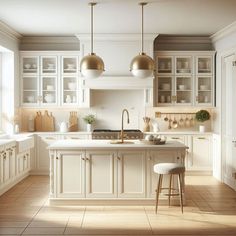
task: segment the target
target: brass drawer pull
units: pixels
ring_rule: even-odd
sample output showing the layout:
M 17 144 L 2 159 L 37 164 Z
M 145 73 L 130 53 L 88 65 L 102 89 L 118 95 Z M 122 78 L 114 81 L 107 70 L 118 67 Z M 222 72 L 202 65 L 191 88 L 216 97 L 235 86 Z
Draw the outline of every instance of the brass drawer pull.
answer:
M 203 140 L 207 138 L 203 137 L 198 137 L 198 139 L 202 139 Z

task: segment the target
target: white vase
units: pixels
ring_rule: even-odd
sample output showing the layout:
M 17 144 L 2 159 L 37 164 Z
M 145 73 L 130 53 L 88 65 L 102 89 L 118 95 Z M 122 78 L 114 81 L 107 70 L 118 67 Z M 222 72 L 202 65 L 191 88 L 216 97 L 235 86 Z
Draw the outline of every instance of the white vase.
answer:
M 87 124 L 87 132 L 92 132 L 92 124 Z
M 205 126 L 203 125 L 199 125 L 199 131 L 200 133 L 204 133 L 205 131 Z

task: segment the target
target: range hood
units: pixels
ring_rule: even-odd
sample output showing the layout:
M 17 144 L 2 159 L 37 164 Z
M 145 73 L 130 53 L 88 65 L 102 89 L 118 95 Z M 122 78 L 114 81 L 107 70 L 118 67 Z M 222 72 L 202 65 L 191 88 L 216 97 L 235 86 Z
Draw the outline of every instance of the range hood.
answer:
M 140 53 L 140 34 L 94 34 L 94 52 L 102 58 L 104 62 L 105 66 L 105 70 L 102 76 L 96 79 L 84 79 L 82 85 L 84 88 L 95 89 L 138 89 L 153 89 L 153 81 L 154 77 L 143 79 L 134 78 L 129 69 L 132 58 Z M 80 42 L 80 46 L 81 58 L 86 55 L 90 52 L 90 34 L 78 34 L 76 35 Z M 154 40 L 157 36 L 157 34 L 144 34 L 144 50 L 149 56 L 153 57 Z

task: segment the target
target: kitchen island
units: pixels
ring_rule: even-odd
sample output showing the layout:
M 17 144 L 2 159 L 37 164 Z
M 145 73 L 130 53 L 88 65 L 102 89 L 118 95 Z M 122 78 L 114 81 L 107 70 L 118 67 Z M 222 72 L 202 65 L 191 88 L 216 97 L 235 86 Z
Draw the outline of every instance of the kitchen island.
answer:
M 130 142 L 119 144 L 111 144 L 109 140 L 59 140 L 49 145 L 50 159 L 50 196 L 51 202 L 59 201 L 76 202 L 87 204 L 92 203 L 100 204 L 109 203 L 135 204 L 146 203 L 153 204 L 158 175 L 153 172 L 153 166 L 158 163 L 167 162 L 185 163 L 185 154 L 188 147 L 181 143 L 172 141 L 162 145 L 153 145 L 141 142 L 137 140 Z M 169 181 L 167 176 L 164 180 L 163 185 L 167 185 Z M 176 179 L 173 184 L 177 186 Z

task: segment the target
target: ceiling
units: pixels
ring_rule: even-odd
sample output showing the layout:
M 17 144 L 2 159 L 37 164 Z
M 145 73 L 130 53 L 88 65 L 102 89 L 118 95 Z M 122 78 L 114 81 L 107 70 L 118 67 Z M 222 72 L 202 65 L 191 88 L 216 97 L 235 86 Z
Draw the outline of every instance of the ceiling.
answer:
M 49 35 L 73 35 L 77 33 L 89 33 L 90 27 L 90 10 L 88 4 L 89 0 L 0 0 L 0 20 L 8 25 L 24 36 Z M 144 7 L 145 32 L 150 33 L 165 34 L 210 35 L 216 32 L 230 24 L 236 20 L 236 0 L 148 0 L 148 5 Z M 137 0 L 98 0 L 98 5 L 94 8 L 95 33 L 140 33 L 140 27 L 141 9 Z

